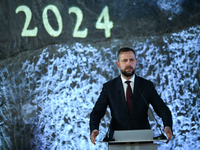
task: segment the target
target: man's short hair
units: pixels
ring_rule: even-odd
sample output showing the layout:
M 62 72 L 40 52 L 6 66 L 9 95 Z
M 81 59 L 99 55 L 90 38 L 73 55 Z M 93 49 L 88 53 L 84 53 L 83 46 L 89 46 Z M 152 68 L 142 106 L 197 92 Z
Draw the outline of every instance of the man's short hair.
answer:
M 132 51 L 134 54 L 136 58 L 136 54 L 134 50 L 128 47 L 123 47 L 125 48 L 122 48 L 119 50 L 117 56 L 119 61 L 119 55 L 124 52 Z

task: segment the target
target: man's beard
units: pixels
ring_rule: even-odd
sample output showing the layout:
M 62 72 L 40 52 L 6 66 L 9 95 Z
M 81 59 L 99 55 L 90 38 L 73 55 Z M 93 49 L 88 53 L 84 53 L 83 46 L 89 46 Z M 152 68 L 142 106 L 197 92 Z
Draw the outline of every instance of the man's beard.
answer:
M 126 67 L 123 71 L 122 69 L 121 72 L 125 77 L 130 77 L 134 75 L 135 73 L 135 69 L 134 69 L 130 66 Z M 127 71 L 125 70 L 129 68 L 133 69 L 131 70 L 133 71 Z

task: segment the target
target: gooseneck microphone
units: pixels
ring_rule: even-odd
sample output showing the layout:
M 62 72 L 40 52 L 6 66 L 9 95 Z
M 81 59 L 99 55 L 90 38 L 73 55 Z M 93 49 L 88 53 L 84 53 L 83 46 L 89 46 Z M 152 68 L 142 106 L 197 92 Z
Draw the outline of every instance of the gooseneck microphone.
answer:
M 103 140 L 103 142 L 115 141 L 114 137 L 113 139 L 113 134 L 111 138 L 109 135 L 110 132 L 114 132 L 115 131 L 111 131 L 112 123 L 112 119 L 114 118 L 116 109 L 118 102 L 118 100 L 115 105 L 115 108 L 114 108 L 112 117 L 111 122 L 105 137 Z M 119 89 L 118 94 L 121 94 L 121 92 Z M 112 128 L 112 130 L 113 130 L 113 129 Z
M 115 139 L 114 138 L 109 136 L 110 130 L 112 124 L 112 120 L 111 118 L 111 123 L 106 134 L 105 139 L 104 137 L 103 142 L 115 141 Z
M 145 102 L 145 103 L 150 111 L 153 117 L 156 122 L 157 126 L 158 124 L 159 126 L 158 126 L 161 133 L 162 134 L 158 136 L 153 138 L 155 140 L 167 140 L 166 136 L 164 135 L 162 131 L 159 124 L 158 123 L 153 113 L 146 100 L 140 90 L 139 93 L 140 93 L 142 97 Z

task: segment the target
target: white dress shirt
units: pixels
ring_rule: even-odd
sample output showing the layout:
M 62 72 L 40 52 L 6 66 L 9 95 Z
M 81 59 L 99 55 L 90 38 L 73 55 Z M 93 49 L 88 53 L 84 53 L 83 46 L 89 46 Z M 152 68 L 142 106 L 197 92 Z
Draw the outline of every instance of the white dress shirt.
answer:
M 127 81 L 126 79 L 122 77 L 122 74 L 121 76 L 122 83 L 124 90 L 125 98 L 126 100 L 126 90 L 128 85 L 126 84 L 128 83 L 124 83 Z M 129 80 L 130 82 L 131 80 L 130 85 L 133 93 L 134 89 L 135 75 L 134 73 L 134 76 Z

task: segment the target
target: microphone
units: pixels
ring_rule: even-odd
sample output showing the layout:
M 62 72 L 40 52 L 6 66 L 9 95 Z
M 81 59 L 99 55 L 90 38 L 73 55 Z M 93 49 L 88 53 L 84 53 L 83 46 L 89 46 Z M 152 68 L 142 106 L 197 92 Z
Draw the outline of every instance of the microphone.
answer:
M 158 136 L 153 138 L 155 140 L 167 140 L 166 136 L 164 135 L 162 131 L 159 124 L 158 123 L 153 113 L 148 104 L 146 100 L 140 90 L 139 93 L 140 93 L 142 97 L 145 102 L 145 103 L 150 111 L 153 117 L 156 122 L 157 126 L 158 124 L 159 126 L 158 126 L 161 133 L 162 134 Z
M 116 140 L 112 137 L 112 138 L 108 136 L 108 132 L 109 134 L 110 130 L 108 130 L 106 135 L 104 139 L 103 138 L 103 142 L 107 142 L 114 141 Z
M 114 139 L 112 134 L 112 137 L 109 136 L 110 130 L 111 132 L 112 120 L 115 115 L 116 105 L 117 107 L 118 101 L 117 101 L 115 105 L 115 107 L 113 111 L 113 114 L 110 125 L 106 134 L 105 139 L 104 137 L 103 142 L 115 141 L 115 139 Z M 121 94 L 121 92 L 119 89 L 118 94 Z M 114 132 L 113 130 L 112 132 Z
M 107 132 L 106 131 L 106 135 L 104 139 L 103 138 L 103 142 L 115 141 L 116 140 L 112 137 L 114 136 L 110 137 L 109 134 L 111 130 L 112 123 L 112 119 L 111 118 L 111 122 Z

